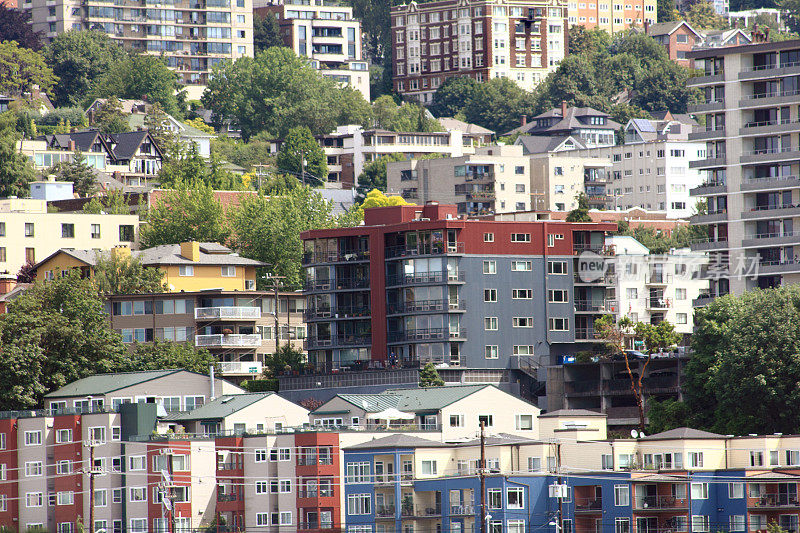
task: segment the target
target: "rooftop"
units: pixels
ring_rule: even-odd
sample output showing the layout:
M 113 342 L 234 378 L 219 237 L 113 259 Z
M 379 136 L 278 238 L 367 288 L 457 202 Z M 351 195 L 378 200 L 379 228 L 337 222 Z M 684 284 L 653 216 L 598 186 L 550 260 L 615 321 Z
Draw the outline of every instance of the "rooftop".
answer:
M 642 437 L 642 440 L 674 440 L 672 439 L 683 440 L 712 439 L 727 438 L 723 435 L 717 434 L 701 430 L 694 429 L 692 428 L 682 427 Z
M 379 412 L 389 408 L 393 408 L 403 411 L 417 412 L 422 411 L 436 411 L 492 385 L 457 385 L 451 386 L 422 388 L 416 389 L 394 389 L 375 394 L 339 394 L 338 397 L 367 412 Z
M 160 370 L 136 372 L 100 374 L 89 376 L 70 383 L 44 396 L 50 399 L 65 397 L 102 395 L 160 378 L 188 371 L 177 369 L 172 370 Z
M 222 419 L 275 394 L 272 392 L 264 392 L 260 393 L 248 393 L 232 395 L 224 395 L 213 400 L 191 411 L 171 413 L 164 418 L 165 421 L 186 421 L 216 419 Z

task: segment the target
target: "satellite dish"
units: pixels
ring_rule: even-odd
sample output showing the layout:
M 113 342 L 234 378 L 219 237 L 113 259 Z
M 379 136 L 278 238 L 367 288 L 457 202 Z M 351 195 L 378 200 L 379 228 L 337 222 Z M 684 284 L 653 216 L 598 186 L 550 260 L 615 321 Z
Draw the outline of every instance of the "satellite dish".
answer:
M 636 429 L 632 429 L 630 433 L 632 438 L 637 439 L 639 438 L 639 433 Z

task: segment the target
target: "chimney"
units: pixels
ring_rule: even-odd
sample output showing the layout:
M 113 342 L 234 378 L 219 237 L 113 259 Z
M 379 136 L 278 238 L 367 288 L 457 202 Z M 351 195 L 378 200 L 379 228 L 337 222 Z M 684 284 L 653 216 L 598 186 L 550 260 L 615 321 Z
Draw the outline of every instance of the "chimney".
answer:
M 131 253 L 130 247 L 127 245 L 116 245 L 111 250 L 111 254 L 112 258 L 117 259 L 125 259 L 130 257 Z
M 562 118 L 566 117 L 567 111 L 567 104 L 566 100 L 562 100 L 561 105 L 561 114 Z
M 199 260 L 200 253 L 199 246 L 199 242 L 195 241 L 190 241 L 188 242 L 184 242 L 180 244 L 181 256 L 191 261 L 196 262 Z
M 76 149 L 76 144 L 74 140 L 70 140 L 68 144 L 68 148 L 69 150 L 74 152 Z
M 31 95 L 32 99 L 37 100 L 41 97 L 41 93 L 40 88 L 38 84 L 34 84 L 31 88 Z
M 521 125 L 524 126 L 527 124 L 527 115 L 522 115 L 521 118 Z
M 645 34 L 648 34 L 650 23 L 648 19 L 645 19 L 644 24 L 644 28 Z
M 17 284 L 16 277 L 12 276 L 4 276 L 0 278 L 0 294 L 6 294 L 12 291 Z

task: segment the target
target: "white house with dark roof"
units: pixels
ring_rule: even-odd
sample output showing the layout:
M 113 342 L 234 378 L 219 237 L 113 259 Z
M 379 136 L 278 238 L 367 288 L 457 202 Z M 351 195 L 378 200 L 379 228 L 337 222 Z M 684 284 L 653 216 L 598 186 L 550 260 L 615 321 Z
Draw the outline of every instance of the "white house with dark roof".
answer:
M 610 146 L 614 144 L 616 132 L 622 125 L 610 119 L 610 114 L 588 107 L 570 107 L 563 101 L 560 107 L 551 109 L 534 117 L 529 121 L 524 117 L 522 125 L 506 133 L 506 135 L 516 134 L 555 137 L 570 135 L 580 138 L 587 147 L 593 147 Z

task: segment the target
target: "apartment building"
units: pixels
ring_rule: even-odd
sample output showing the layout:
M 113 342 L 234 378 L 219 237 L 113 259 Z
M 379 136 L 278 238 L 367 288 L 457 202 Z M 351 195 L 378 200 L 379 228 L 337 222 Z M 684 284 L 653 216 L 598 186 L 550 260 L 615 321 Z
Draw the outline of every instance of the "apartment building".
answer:
M 351 7 L 325 0 L 291 0 L 285 1 L 265 0 L 254 2 L 254 13 L 262 17 L 271 12 L 277 17 L 281 31 L 281 36 L 286 46 L 290 48 L 299 56 L 308 58 L 313 66 L 324 76 L 332 78 L 361 92 L 368 103 L 370 99 L 369 68 L 363 51 L 361 21 L 354 19 Z
M 139 260 L 143 266 L 160 269 L 163 273 L 163 281 L 169 292 L 200 291 L 214 289 L 233 291 L 253 291 L 256 287 L 256 268 L 265 266 L 261 262 L 241 257 L 230 249 L 218 243 L 201 243 L 194 240 L 178 244 L 162 245 L 142 250 L 131 251 L 130 246 L 118 245 L 109 250 L 61 248 L 35 265 L 36 276 L 40 279 L 53 279 L 72 269 L 78 269 L 83 277 L 92 277 L 98 258 L 105 254 L 121 258 L 133 257 Z
M 592 324 L 602 312 L 584 302 L 605 299 L 605 280 L 578 274 L 587 266 L 578 256 L 588 250 L 601 257 L 606 253 L 604 242 L 605 232 L 617 229 L 613 224 L 550 222 L 506 222 L 459 219 L 456 206 L 430 202 L 424 206 L 413 205 L 366 209 L 364 226 L 304 232 L 306 284 L 309 363 L 322 371 L 413 366 L 430 362 L 462 369 L 491 369 L 500 375 L 521 361 L 546 361 L 597 342 Z
M 491 146 L 477 148 L 474 155 L 446 158 L 420 160 L 415 159 L 387 164 L 387 192 L 398 194 L 410 202 L 419 203 L 434 201 L 456 205 L 458 214 L 479 215 L 531 209 L 532 198 L 530 168 L 530 160 L 524 156 L 521 146 Z
M 142 344 L 156 341 L 193 342 L 195 346 L 206 349 L 218 358 L 223 375 L 235 379 L 260 376 L 264 368 L 264 358 L 275 352 L 278 347 L 288 344 L 302 350 L 306 329 L 303 319 L 305 300 L 302 294 L 294 292 L 278 292 L 277 315 L 275 295 L 272 291 L 241 291 L 210 289 L 209 290 L 143 294 L 112 295 L 107 297 L 105 304 L 112 328 L 121 334 L 123 342 Z
M 400 94 L 428 104 L 439 85 L 452 76 L 468 76 L 480 81 L 501 77 L 513 80 L 524 89 L 531 90 L 550 72 L 554 70 L 567 53 L 567 2 L 562 0 L 512 0 L 501 5 L 483 0 L 448 0 L 439 2 L 402 4 L 391 8 L 391 24 L 394 89 Z
M 625 144 L 605 147 L 577 149 L 570 152 L 560 152 L 556 155 L 596 157 L 604 161 L 610 159 L 612 165 L 605 170 L 610 178 L 606 186 L 610 207 L 614 209 L 624 209 L 639 208 L 666 212 L 667 218 L 676 219 L 686 219 L 695 213 L 695 201 L 690 196 L 689 191 L 703 182 L 705 175 L 691 162 L 705 157 L 707 146 L 692 137 L 697 125 L 691 117 L 664 112 L 654 114 L 654 119 L 632 119 L 625 127 Z
M 738 294 L 755 287 L 769 287 L 797 281 L 800 267 L 796 257 L 800 240 L 792 227 L 800 212 L 800 182 L 797 178 L 800 162 L 798 103 L 800 99 L 800 40 L 782 42 L 699 50 L 687 54 L 704 74 L 690 80 L 689 85 L 704 92 L 704 102 L 689 110 L 705 117 L 707 130 L 691 135 L 692 140 L 706 143 L 705 157 L 691 163 L 690 167 L 707 172 L 707 180 L 690 192 L 692 196 L 705 198 L 708 205 L 707 214 L 694 217 L 692 223 L 706 227 L 708 238 L 693 245 L 694 250 L 709 252 L 713 270 L 709 297 L 730 293 Z
M 27 198 L 0 198 L 0 271 L 15 275 L 24 264 L 37 262 L 62 248 L 106 249 L 121 245 L 136 246 L 138 239 L 139 219 L 138 215 L 124 215 L 47 212 L 47 200 Z
M 578 2 L 570 1 L 568 5 L 569 16 L 568 21 L 570 26 L 580 25 L 590 29 L 599 29 L 604 30 L 611 34 L 639 26 L 655 23 L 657 19 L 656 3 L 651 0 L 644 0 L 640 1 L 634 0 L 624 4 L 611 2 L 605 3 L 590 1 L 584 2 Z
M 190 99 L 199 99 L 213 66 L 224 60 L 233 60 L 245 56 L 253 56 L 253 37 L 252 2 L 248 0 L 184 0 L 158 5 L 141 2 L 110 6 L 104 1 L 80 2 L 76 0 L 27 0 L 19 3 L 19 8 L 30 13 L 33 31 L 41 31 L 46 40 L 51 40 L 57 35 L 72 29 L 98 29 L 129 50 L 163 56 L 178 76 L 178 81 L 187 86 Z
M 337 126 L 336 131 L 330 134 L 316 137 L 327 157 L 328 171 L 327 186 L 339 187 L 348 189 L 356 186 L 358 177 L 363 171 L 364 165 L 386 155 L 400 154 L 409 159 L 436 154 L 452 157 L 474 154 L 477 147 L 484 144 L 486 135 L 483 131 L 467 132 L 454 128 L 441 132 L 395 132 L 374 129 L 364 130 L 360 125 Z M 272 152 L 277 152 L 280 146 L 280 142 L 274 142 L 271 148 Z
M 565 212 L 577 208 L 580 194 L 585 194 L 591 208 L 606 209 L 613 207 L 613 199 L 609 187 L 611 182 L 610 159 L 578 155 L 568 150 L 574 138 L 570 137 L 563 143 L 559 143 L 553 150 L 530 154 L 531 174 L 532 208 L 544 210 Z M 549 138 L 528 137 L 524 140 L 521 136 L 521 145 L 529 149 L 533 140 L 549 140 Z

